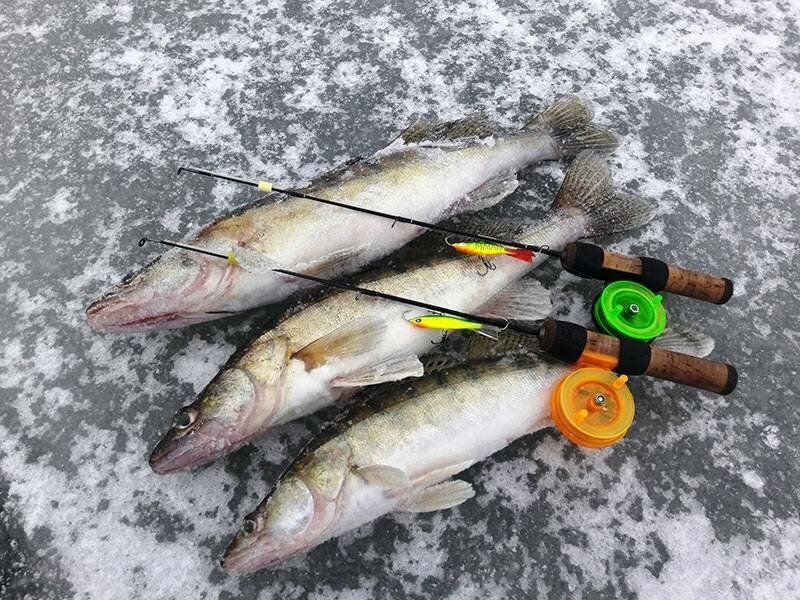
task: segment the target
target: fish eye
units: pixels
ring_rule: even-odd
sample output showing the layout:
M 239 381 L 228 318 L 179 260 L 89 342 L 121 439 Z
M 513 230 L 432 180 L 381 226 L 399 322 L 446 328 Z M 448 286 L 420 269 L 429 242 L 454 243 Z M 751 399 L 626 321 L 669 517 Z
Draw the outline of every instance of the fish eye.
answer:
M 193 424 L 197 417 L 198 412 L 194 409 L 182 409 L 174 416 L 172 424 L 174 428 L 181 430 L 187 428 Z
M 247 535 L 252 535 L 256 530 L 256 524 L 254 520 L 248 518 L 243 521 L 242 527 L 242 531 Z

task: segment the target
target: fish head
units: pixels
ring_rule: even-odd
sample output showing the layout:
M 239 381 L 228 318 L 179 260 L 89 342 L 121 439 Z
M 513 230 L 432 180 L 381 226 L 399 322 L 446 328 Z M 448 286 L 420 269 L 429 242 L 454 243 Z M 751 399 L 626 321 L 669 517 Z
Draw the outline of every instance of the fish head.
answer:
M 286 368 L 290 355 L 288 339 L 282 337 L 263 336 L 232 357 L 226 366 L 206 387 L 194 402 L 178 410 L 173 419 L 171 427 L 153 451 L 149 460 L 152 470 L 161 474 L 203 465 L 238 449 L 271 425 L 283 401 Z
M 225 311 L 225 296 L 240 273 L 241 268 L 223 259 L 190 251 L 175 249 L 165 253 L 143 268 L 126 276 L 117 287 L 91 304 L 86 310 L 87 319 L 93 328 L 104 331 L 139 331 L 157 328 L 174 328 L 219 317 L 214 311 Z
M 268 568 L 306 551 L 328 539 L 334 534 L 332 530 L 336 522 L 346 480 L 350 471 L 349 448 L 342 444 L 332 444 L 314 452 L 309 461 L 305 460 L 300 468 L 291 468 L 288 475 L 284 476 L 258 508 L 246 517 L 239 531 L 226 550 L 222 563 L 223 568 L 230 574 L 245 574 L 264 568 Z

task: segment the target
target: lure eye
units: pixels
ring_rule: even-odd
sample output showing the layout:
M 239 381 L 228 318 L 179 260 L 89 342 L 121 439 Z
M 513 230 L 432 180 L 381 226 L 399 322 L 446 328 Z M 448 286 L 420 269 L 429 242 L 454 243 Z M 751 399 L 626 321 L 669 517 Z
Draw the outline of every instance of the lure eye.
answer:
M 181 430 L 186 429 L 194 423 L 198 414 L 195 409 L 183 409 L 174 416 L 172 424 L 174 428 Z
M 417 318 L 413 320 L 417 323 L 421 323 L 422 321 L 422 319 L 421 318 Z
M 242 525 L 242 531 L 247 535 L 252 535 L 256 530 L 256 524 L 254 520 L 247 518 L 249 519 L 245 519 Z

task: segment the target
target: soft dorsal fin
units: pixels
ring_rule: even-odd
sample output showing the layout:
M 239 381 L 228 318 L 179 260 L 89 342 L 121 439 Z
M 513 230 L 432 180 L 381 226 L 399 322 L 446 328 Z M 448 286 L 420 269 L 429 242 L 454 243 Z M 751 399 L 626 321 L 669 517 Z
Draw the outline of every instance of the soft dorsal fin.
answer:
M 322 365 L 333 359 L 347 359 L 365 354 L 373 350 L 380 342 L 386 330 L 386 323 L 382 318 L 375 318 L 349 322 L 344 324 L 326 335 L 310 343 L 297 352 L 292 356 L 303 361 L 308 369 L 312 369 Z
M 455 142 L 468 139 L 481 139 L 494 135 L 498 129 L 497 125 L 483 115 L 477 114 L 460 119 L 449 121 L 441 121 L 421 120 L 414 123 L 401 132 L 398 137 L 406 144 L 418 144 L 424 142 Z

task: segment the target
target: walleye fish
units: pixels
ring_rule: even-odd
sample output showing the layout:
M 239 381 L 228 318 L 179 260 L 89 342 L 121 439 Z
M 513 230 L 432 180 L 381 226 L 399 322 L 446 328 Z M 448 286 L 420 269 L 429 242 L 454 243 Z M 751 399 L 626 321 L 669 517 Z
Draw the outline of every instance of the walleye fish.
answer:
M 168 432 L 151 454 L 150 465 L 158 474 L 204 464 L 235 450 L 273 426 L 301 417 L 349 396 L 357 388 L 423 374 L 419 356 L 431 350 L 442 333 L 414 326 L 406 317 L 407 307 L 390 301 L 344 292 L 333 294 L 298 311 L 238 351 L 192 404 L 179 409 Z M 549 294 L 535 282 L 516 282 L 545 259 L 539 255 L 529 264 L 504 255 L 495 258 L 497 268 L 487 274 L 476 257 L 458 257 L 434 260 L 361 284 L 366 287 L 466 312 L 482 311 L 512 318 L 542 319 L 550 310 Z M 566 244 L 584 236 L 605 234 L 637 227 L 649 221 L 655 207 L 639 198 L 612 193 L 610 175 L 606 161 L 592 153 L 583 153 L 572 162 L 550 211 L 540 224 L 522 233 L 518 241 L 560 249 Z
M 189 245 L 224 254 L 234 251 L 237 256 L 262 268 L 249 270 L 194 252 L 173 248 L 142 269 L 126 277 L 118 287 L 90 305 L 85 314 L 95 329 L 113 331 L 137 331 L 158 328 L 172 328 L 210 320 L 285 299 L 309 284 L 272 272 L 269 267 L 283 267 L 327 277 L 354 272 L 369 262 L 394 251 L 424 231 L 418 227 L 402 223 L 392 227 L 379 218 L 302 199 L 271 194 L 255 204 L 232 213 L 200 231 Z M 459 213 L 491 207 L 517 188 L 516 171 L 536 162 L 574 156 L 583 149 L 610 152 L 618 145 L 614 134 L 591 124 L 591 107 L 576 97 L 562 99 L 530 121 L 519 131 L 506 132 L 482 118 L 474 117 L 448 122 L 418 123 L 403 131 L 390 145 L 366 159 L 358 159 L 318 178 L 302 192 L 392 214 L 402 214 L 433 223 Z
M 394 511 L 427 512 L 454 507 L 475 495 L 472 485 L 453 476 L 495 453 L 522 436 L 553 425 L 550 415 L 550 400 L 553 389 L 574 367 L 528 356 L 517 356 L 516 360 L 458 366 L 392 390 L 348 415 L 315 439 L 289 467 L 262 503 L 248 516 L 224 555 L 223 566 L 231 574 L 247 573 L 276 564 L 383 515 Z M 712 351 L 713 339 L 691 332 L 676 332 L 659 342 L 670 349 L 702 356 Z

